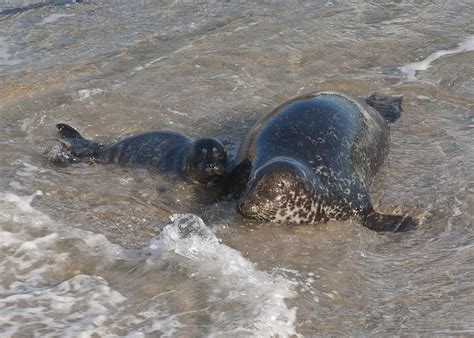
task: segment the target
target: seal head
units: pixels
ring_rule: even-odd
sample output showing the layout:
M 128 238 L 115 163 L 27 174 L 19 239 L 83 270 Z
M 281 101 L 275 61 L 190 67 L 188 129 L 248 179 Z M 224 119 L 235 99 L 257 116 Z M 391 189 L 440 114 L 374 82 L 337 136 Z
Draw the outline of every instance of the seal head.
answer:
M 303 223 L 311 221 L 316 217 L 319 193 L 315 189 L 318 185 L 316 176 L 303 164 L 290 158 L 278 157 L 273 159 L 260 168 L 251 176 L 244 193 L 239 200 L 237 209 L 238 213 L 245 217 L 261 221 L 286 222 L 290 220 L 295 223 Z M 317 217 L 323 217 L 322 212 Z
M 227 154 L 222 143 L 216 139 L 212 138 L 202 138 L 193 142 L 189 149 L 185 163 L 185 171 L 190 179 L 202 183 L 212 183 L 223 177 L 227 164 Z

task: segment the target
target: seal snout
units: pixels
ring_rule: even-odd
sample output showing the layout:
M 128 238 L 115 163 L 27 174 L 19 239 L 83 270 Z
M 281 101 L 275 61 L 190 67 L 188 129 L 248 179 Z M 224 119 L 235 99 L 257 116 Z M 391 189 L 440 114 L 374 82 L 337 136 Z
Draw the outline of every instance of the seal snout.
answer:
M 240 200 L 238 203 L 237 207 L 237 211 L 240 215 L 250 217 L 248 216 L 256 215 L 258 212 L 258 207 L 254 204 L 256 203 L 251 203 L 250 201 L 246 200 Z
M 215 182 L 219 180 L 224 176 L 225 170 L 225 166 L 221 164 L 217 163 L 217 164 L 207 164 L 203 172 L 204 175 L 203 180 L 209 182 Z
M 213 163 L 208 163 L 205 170 L 208 175 L 223 175 L 225 170 L 225 164 L 221 163 L 211 162 Z
M 268 201 L 262 193 L 258 188 L 258 184 L 252 180 L 249 182 L 250 188 L 248 187 L 237 203 L 236 210 L 238 213 L 244 217 L 254 219 L 261 219 L 263 215 L 264 211 L 268 205 Z

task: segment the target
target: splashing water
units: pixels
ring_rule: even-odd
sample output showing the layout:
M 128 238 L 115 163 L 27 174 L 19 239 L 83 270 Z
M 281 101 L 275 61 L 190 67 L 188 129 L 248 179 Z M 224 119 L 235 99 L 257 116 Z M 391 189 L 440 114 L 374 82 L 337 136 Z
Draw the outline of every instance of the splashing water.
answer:
M 40 191 L 30 196 L 21 197 L 10 193 L 0 193 L 0 206 L 4 211 L 0 220 L 4 224 L 16 222 L 23 224 L 21 232 L 1 231 L 2 251 L 0 267 L 1 284 L 0 295 L 0 313 L 2 333 L 8 335 L 36 333 L 44 335 L 83 334 L 113 335 L 122 332 L 150 333 L 159 332 L 171 335 L 184 326 L 180 321 L 180 317 L 190 313 L 203 312 L 214 318 L 210 333 L 221 335 L 233 334 L 265 334 L 294 335 L 295 309 L 287 309 L 284 299 L 294 296 L 289 283 L 285 278 L 258 271 L 253 264 L 241 256 L 239 252 L 220 243 L 210 229 L 195 215 L 174 215 L 172 224 L 165 226 L 159 238 L 153 240 L 144 252 L 131 252 L 109 242 L 103 236 L 72 229 L 61 229 L 50 219 L 30 206 L 34 197 L 43 195 Z M 213 296 L 219 298 L 206 300 L 207 306 L 199 311 L 189 310 L 176 314 L 160 309 L 159 298 L 149 305 L 144 301 L 139 305 L 111 286 L 107 274 L 101 276 L 101 271 L 109 269 L 120 261 L 133 261 L 134 270 L 147 269 L 158 261 L 163 262 L 171 252 L 186 259 L 178 264 L 205 278 L 211 278 L 219 291 Z M 93 261 L 82 261 L 75 249 L 79 250 L 82 257 L 87 251 L 92 253 Z M 242 311 L 240 320 L 234 319 L 235 311 Z M 130 312 L 131 307 L 137 307 L 142 310 Z M 93 271 L 93 274 L 87 274 L 82 270 Z M 133 274 L 128 274 L 131 281 L 135 278 Z M 179 293 L 179 285 L 174 292 Z

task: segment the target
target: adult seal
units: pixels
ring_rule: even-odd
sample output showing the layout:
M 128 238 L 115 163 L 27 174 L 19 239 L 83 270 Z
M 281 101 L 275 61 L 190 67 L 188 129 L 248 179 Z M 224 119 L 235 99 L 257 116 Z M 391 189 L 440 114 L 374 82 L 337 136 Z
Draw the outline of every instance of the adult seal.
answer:
M 214 182 L 223 177 L 227 165 L 227 154 L 221 142 L 213 138 L 201 138 L 194 141 L 185 135 L 169 131 L 152 131 L 128 137 L 108 146 L 83 138 L 78 131 L 66 124 L 59 123 L 57 127 L 62 142 L 72 154 L 74 160 L 90 159 L 96 162 L 148 167 L 162 172 L 176 174 L 192 181 L 206 184 Z
M 401 114 L 401 97 L 374 94 L 367 99 L 358 99 L 334 92 L 318 92 L 292 99 L 264 116 L 255 124 L 242 143 L 236 157 L 236 165 L 228 178 L 239 198 L 237 210 L 244 217 L 261 221 L 293 223 L 315 223 L 353 218 L 361 219 L 362 224 L 376 231 L 405 231 L 414 226 L 414 221 L 406 216 L 378 214 L 373 208 L 369 194 L 372 179 L 388 154 L 389 148 L 389 128 L 387 123 L 395 121 Z

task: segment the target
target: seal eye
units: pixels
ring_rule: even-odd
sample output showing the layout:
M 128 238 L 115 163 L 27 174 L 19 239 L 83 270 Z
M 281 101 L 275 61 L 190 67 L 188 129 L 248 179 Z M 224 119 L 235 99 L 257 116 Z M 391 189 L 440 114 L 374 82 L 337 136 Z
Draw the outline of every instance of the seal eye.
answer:
M 207 154 L 207 149 L 205 148 L 204 147 L 201 151 L 202 154 L 205 155 Z

